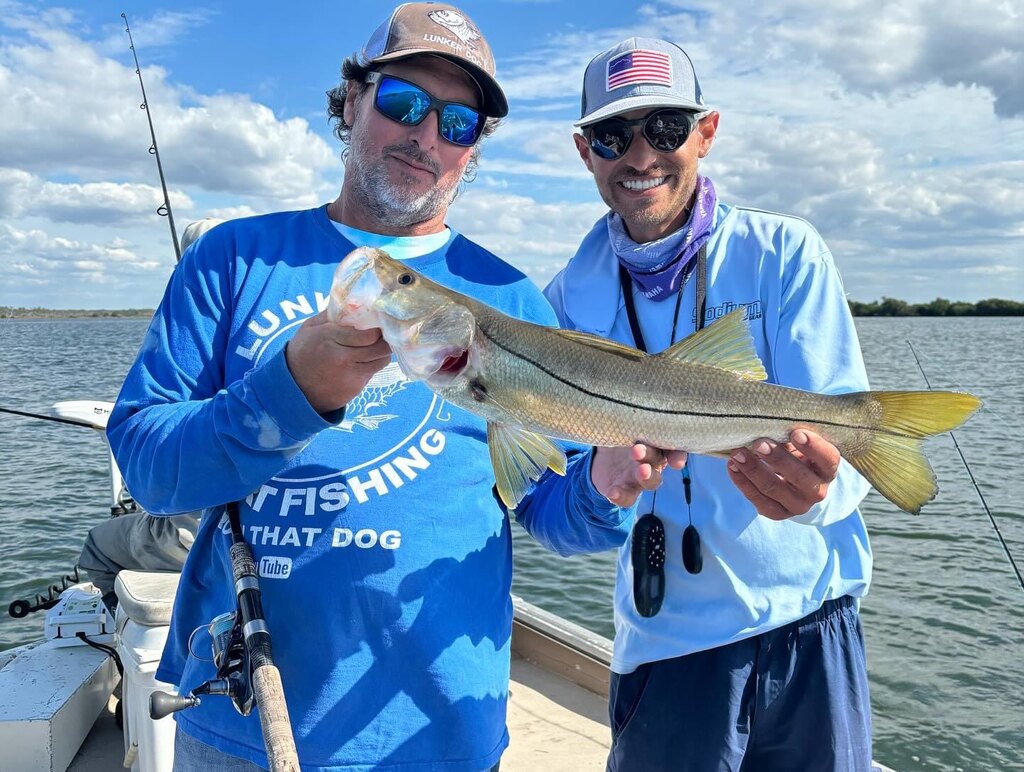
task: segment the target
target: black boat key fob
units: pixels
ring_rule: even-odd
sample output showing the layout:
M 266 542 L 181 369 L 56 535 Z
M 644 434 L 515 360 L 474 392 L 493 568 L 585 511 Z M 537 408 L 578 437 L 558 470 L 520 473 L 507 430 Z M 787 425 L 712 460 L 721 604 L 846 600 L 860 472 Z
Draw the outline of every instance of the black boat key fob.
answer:
M 644 617 L 652 617 L 660 610 L 665 592 L 665 574 L 664 569 L 666 557 L 664 525 L 658 517 L 653 514 L 647 514 L 638 519 L 633 529 L 631 558 L 633 574 L 633 600 L 638 613 Z
M 682 542 L 682 558 L 685 569 L 691 574 L 700 574 L 703 565 L 701 541 L 699 533 L 695 527 L 691 523 L 684 531 Z

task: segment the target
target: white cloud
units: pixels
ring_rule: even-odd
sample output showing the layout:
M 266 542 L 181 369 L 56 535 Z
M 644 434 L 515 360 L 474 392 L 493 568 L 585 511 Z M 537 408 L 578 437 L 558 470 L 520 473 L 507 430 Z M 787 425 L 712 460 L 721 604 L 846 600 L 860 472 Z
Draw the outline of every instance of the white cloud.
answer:
M 704 166 L 725 201 L 803 215 L 819 228 L 835 254 L 851 296 L 865 301 L 889 294 L 920 302 L 938 295 L 972 300 L 997 295 L 1024 298 L 1020 261 L 1024 224 L 1023 17 L 1012 4 L 996 0 L 957 0 L 943 5 L 913 0 L 895 6 L 875 0 L 736 2 L 666 0 L 631 8 L 631 14 L 594 13 L 567 26 L 537 27 L 498 59 L 499 75 L 512 102 L 512 115 L 485 147 L 479 177 L 452 208 L 452 224 L 544 283 L 565 262 L 604 208 L 571 140 L 585 64 L 602 48 L 635 34 L 679 41 L 694 60 L 707 99 L 723 113 L 716 147 Z M 83 306 L 155 305 L 173 261 L 166 223 L 154 214 L 162 199 L 137 81 L 120 18 L 95 33 L 83 19 L 89 13 L 0 2 L 0 304 Z M 296 116 L 314 113 L 306 103 L 261 103 L 255 95 L 298 76 L 268 58 L 267 72 L 238 94 L 234 80 L 212 78 L 213 87 L 190 82 L 174 59 L 184 40 L 209 27 L 218 10 L 162 12 L 131 18 L 179 232 L 190 221 L 207 215 L 224 219 L 312 205 L 335 197 L 342 174 L 339 145 Z
M 156 175 L 155 163 L 146 150 L 152 144 L 134 69 L 100 55 L 97 49 L 63 30 L 32 26 L 27 30 L 29 37 L 18 42 L 0 43 L 0 93 L 4 93 L 4 109 L 0 111 L 0 166 L 15 167 L 41 175 L 76 175 L 84 179 L 111 178 L 152 180 Z M 325 173 L 341 174 L 338 154 L 299 117 L 280 121 L 268 107 L 236 94 L 198 95 L 169 82 L 166 71 L 158 67 L 142 68 L 164 169 L 174 184 L 242 197 L 277 201 L 282 206 L 304 206 L 319 200 Z
M 581 239 L 607 210 L 601 202 L 582 204 L 565 203 L 543 204 L 530 197 L 477 190 L 458 199 L 451 210 L 449 220 L 456 229 L 514 265 L 542 285 L 560 269 L 575 252 Z
M 818 6 L 814 25 L 788 25 L 779 31 L 783 38 L 794 43 L 793 50 L 802 50 L 820 58 L 825 66 L 837 72 L 852 89 L 868 93 L 890 93 L 936 82 L 948 86 L 980 86 L 993 94 L 995 114 L 1005 117 L 1024 116 L 1024 13 L 1005 0 L 959 0 L 943 3 L 914 0 L 897 3 L 847 1 Z M 793 3 L 793 9 L 805 13 L 811 6 L 806 2 Z
M 110 226 L 143 223 L 163 202 L 163 194 L 159 188 L 144 184 L 103 182 L 85 183 L 67 183 L 49 182 L 22 170 L 0 168 L 0 218 L 40 217 L 55 223 L 85 223 Z M 172 209 L 189 210 L 194 205 L 186 193 L 169 190 Z

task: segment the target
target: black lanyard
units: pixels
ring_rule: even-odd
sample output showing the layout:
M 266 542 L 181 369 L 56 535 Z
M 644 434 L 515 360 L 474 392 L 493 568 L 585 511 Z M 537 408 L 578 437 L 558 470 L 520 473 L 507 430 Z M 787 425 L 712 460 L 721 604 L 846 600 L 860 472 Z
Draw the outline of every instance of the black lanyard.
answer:
M 652 496 L 650 513 L 639 518 L 634 529 L 631 559 L 634 575 L 634 602 L 640 616 L 649 617 L 655 615 L 660 609 L 665 587 L 663 568 L 665 558 L 664 527 L 661 521 L 654 513 L 657 491 Z M 688 460 L 682 471 L 683 490 L 688 512 L 688 525 L 683 534 L 682 554 L 684 567 L 691 574 L 700 574 L 703 564 L 701 538 L 692 521 L 690 464 Z M 633 296 L 633 282 L 627 269 L 620 263 L 619 269 L 620 285 L 635 346 L 646 353 L 647 348 L 638 317 Z M 696 331 L 705 327 L 706 303 L 706 241 L 698 250 L 695 267 L 697 279 L 695 305 L 697 310 Z M 670 341 L 670 346 L 676 343 L 677 326 L 685 282 L 681 281 L 678 289 Z
M 620 262 L 619 269 L 620 284 L 625 305 L 628 319 L 636 348 L 647 353 L 648 351 L 639 321 L 633 296 L 633 285 L 632 280 L 627 269 Z M 696 322 L 696 330 L 702 329 L 705 325 L 706 301 L 706 241 L 698 250 L 695 269 L 697 278 L 695 306 L 698 310 Z M 681 282 L 677 292 L 677 299 L 673 319 L 670 346 L 676 342 L 676 334 L 682 297 L 684 292 L 685 282 Z

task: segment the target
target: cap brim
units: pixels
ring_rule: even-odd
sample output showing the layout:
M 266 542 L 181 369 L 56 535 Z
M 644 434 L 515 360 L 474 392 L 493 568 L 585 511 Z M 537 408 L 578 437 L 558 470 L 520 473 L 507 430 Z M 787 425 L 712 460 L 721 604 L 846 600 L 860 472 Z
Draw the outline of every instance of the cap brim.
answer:
M 507 117 L 509 110 L 507 100 L 500 86 L 492 76 L 480 67 L 460 57 L 451 56 L 432 48 L 405 49 L 380 56 L 370 61 L 371 65 L 399 60 L 420 55 L 429 55 L 445 59 L 468 73 L 477 83 L 481 90 L 483 98 L 482 112 L 489 117 L 500 118 Z
M 707 112 L 711 110 L 707 105 L 702 105 L 692 101 L 656 95 L 642 95 L 615 101 L 589 114 L 573 124 L 576 128 L 581 128 L 613 116 L 641 108 L 676 108 L 692 112 Z

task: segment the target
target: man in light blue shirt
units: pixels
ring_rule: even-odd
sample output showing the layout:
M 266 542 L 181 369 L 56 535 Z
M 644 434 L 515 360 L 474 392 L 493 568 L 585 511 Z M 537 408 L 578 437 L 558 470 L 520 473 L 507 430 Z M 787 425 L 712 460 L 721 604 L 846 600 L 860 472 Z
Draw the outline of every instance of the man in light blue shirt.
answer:
M 835 447 L 809 431 L 795 431 L 787 444 L 763 440 L 724 459 L 691 455 L 682 471 L 666 470 L 660 489 L 643 495 L 634 529 L 620 550 L 615 595 L 616 632 L 610 712 L 613 740 L 608 770 L 801 770 L 870 770 L 871 723 L 865 657 L 856 600 L 868 591 L 872 555 L 858 506 L 869 486 L 840 456 Z M 736 308 L 743 308 L 769 381 L 814 392 L 833 393 L 865 390 L 867 381 L 854 325 L 832 255 L 812 225 L 797 218 L 720 203 L 711 180 L 698 173 L 698 162 L 711 150 L 720 116 L 705 104 L 690 59 L 680 47 L 663 40 L 631 38 L 598 55 L 586 69 L 577 147 L 609 209 L 545 292 L 564 327 L 595 333 L 657 353 Z

